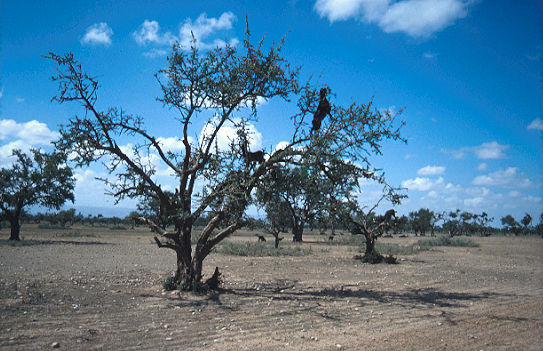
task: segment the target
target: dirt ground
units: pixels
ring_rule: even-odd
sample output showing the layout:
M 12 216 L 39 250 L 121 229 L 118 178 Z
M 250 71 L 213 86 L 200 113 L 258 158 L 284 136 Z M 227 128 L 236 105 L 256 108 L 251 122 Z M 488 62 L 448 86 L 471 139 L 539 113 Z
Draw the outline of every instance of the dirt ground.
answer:
M 60 231 L 39 229 L 26 224 L 23 228 L 24 245 L 11 246 L 7 241 L 7 229 L 0 230 L 0 349 L 13 350 L 63 349 L 158 350 L 502 350 L 543 350 L 543 238 L 505 237 L 472 238 L 480 247 L 440 247 L 408 256 L 400 256 L 400 265 L 368 265 L 354 259 L 357 247 L 327 244 L 323 235 L 305 235 L 303 247 L 311 247 L 311 254 L 299 257 L 242 257 L 213 253 L 205 262 L 205 273 L 210 274 L 216 265 L 220 268 L 225 282 L 223 291 L 217 294 L 199 295 L 163 291 L 162 282 L 175 265 L 174 251 L 156 248 L 147 229 L 134 232 L 87 228 Z M 407 244 L 416 238 L 385 238 L 380 241 Z M 253 233 L 242 233 L 228 240 L 257 240 Z M 294 246 L 285 239 L 281 244 Z

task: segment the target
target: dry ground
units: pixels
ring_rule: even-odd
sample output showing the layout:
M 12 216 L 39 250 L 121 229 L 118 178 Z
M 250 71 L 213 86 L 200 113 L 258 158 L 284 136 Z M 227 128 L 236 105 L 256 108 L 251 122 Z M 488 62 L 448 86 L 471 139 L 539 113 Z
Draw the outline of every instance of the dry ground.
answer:
M 209 275 L 216 265 L 220 267 L 225 281 L 225 290 L 219 294 L 199 295 L 163 292 L 162 282 L 174 265 L 174 252 L 154 246 L 147 230 L 140 229 L 135 232 L 87 228 L 60 231 L 43 230 L 27 225 L 22 228 L 26 246 L 12 246 L 7 243 L 7 229 L 0 231 L 0 349 L 32 350 L 52 348 L 52 343 L 58 343 L 59 349 L 244 350 L 543 350 L 543 238 L 505 237 L 473 238 L 481 247 L 436 248 L 403 258 L 399 265 L 367 265 L 353 259 L 356 247 L 326 244 L 322 236 L 305 236 L 304 247 L 311 246 L 312 254 L 300 257 L 238 257 L 214 253 L 205 261 L 205 272 Z M 253 233 L 243 233 L 231 239 L 257 241 Z M 415 238 L 392 238 L 384 241 L 406 244 Z M 294 246 L 285 239 L 281 244 Z

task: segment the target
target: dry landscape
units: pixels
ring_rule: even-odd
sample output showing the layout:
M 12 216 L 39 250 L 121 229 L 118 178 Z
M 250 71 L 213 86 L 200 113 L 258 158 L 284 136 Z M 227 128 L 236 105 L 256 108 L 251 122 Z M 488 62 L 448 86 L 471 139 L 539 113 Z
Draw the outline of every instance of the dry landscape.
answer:
M 9 228 L 0 230 L 0 350 L 74 349 L 271 350 L 543 350 L 543 240 L 538 237 L 471 237 L 480 247 L 437 247 L 411 255 L 399 255 L 400 263 L 396 265 L 368 265 L 352 258 L 358 253 L 356 246 L 330 244 L 321 235 L 305 235 L 302 247 L 312 250 L 305 256 L 245 257 L 214 253 L 205 261 L 205 272 L 208 276 L 217 265 L 223 274 L 224 290 L 216 294 L 199 295 L 164 291 L 161 284 L 176 264 L 172 250 L 157 249 L 147 229 L 119 230 L 86 227 L 62 230 L 45 230 L 26 224 L 22 229 L 23 242 L 13 246 L 7 240 Z M 256 241 L 255 232 L 242 232 L 227 240 L 236 241 Z M 411 236 L 406 238 L 383 238 L 379 241 L 406 245 L 418 239 Z M 295 246 L 287 238 L 281 244 L 286 247 Z

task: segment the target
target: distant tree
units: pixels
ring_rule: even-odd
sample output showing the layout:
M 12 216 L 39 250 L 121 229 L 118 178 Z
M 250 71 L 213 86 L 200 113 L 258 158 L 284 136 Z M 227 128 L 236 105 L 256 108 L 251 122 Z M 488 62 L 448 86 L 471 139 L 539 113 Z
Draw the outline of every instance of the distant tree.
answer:
M 391 187 L 386 183 L 381 198 L 376 202 L 372 208 L 366 212 L 362 209 L 356 200 L 350 199 L 337 204 L 337 207 L 343 209 L 341 216 L 345 227 L 354 235 L 363 235 L 365 238 L 365 250 L 361 261 L 369 263 L 379 263 L 384 260 L 391 264 L 397 262 L 391 255 L 387 258 L 381 255 L 377 250 L 375 246 L 377 239 L 385 233 L 387 227 L 391 227 L 392 218 L 395 217 L 393 210 L 389 210 L 385 215 L 376 216 L 374 211 L 379 205 L 382 200 L 387 199 L 394 205 L 399 204 L 406 195 L 399 193 L 399 189 Z
M 457 211 L 450 211 L 445 217 L 445 221 L 443 225 L 443 229 L 448 233 L 450 237 L 453 237 L 457 235 L 461 235 L 461 227 L 459 219 L 460 213 L 460 209 L 455 210 Z
M 409 231 L 409 219 L 406 215 L 402 215 L 392 220 L 392 229 L 394 234 L 398 234 L 400 233 Z
M 501 218 L 501 222 L 505 227 L 507 231 L 512 232 L 513 232 L 515 236 L 519 235 L 522 229 L 521 226 L 512 215 L 509 214 Z
M 292 218 L 291 209 L 287 202 L 282 200 L 279 196 L 275 196 L 274 199 L 269 199 L 269 201 L 265 201 L 265 199 L 261 199 L 261 206 L 264 206 L 266 214 L 266 223 L 265 221 L 266 229 L 274 236 L 274 247 L 278 249 L 280 241 L 284 238 L 280 237 L 280 233 L 286 233 L 292 226 Z M 256 197 L 262 196 L 262 192 L 258 192 Z
M 486 212 L 482 212 L 477 218 L 478 225 L 480 232 L 482 236 L 489 236 L 491 228 L 487 224 L 491 222 L 495 219 L 493 217 L 489 217 L 487 213 Z
M 372 109 L 371 103 L 365 104 L 354 103 L 346 107 L 331 104 L 331 114 L 323 120 L 319 130 L 310 135 L 308 125 L 317 108 L 321 86 L 316 87 L 309 83 L 299 84 L 299 68 L 294 68 L 280 55 L 283 41 L 267 50 L 263 48 L 263 40 L 253 46 L 247 24 L 245 41 L 237 47 L 225 46 L 202 53 L 195 41 L 189 50 L 175 44 L 168 58 L 168 66 L 156 75 L 163 93 L 159 100 L 177 112 L 182 146 L 179 151 L 168 151 L 158 138 L 153 136 L 139 116 L 127 114 L 125 110 L 113 108 L 102 110 L 98 102 L 99 83 L 95 78 L 85 73 L 72 54 L 48 56 L 58 65 L 58 73 L 52 78 L 59 83 L 59 93 L 54 99 L 61 103 L 72 102 L 80 104 L 86 111 L 61 128 L 61 138 L 56 146 L 75 155 L 75 166 L 85 166 L 107 156 L 106 166 L 111 174 L 110 179 L 104 179 L 115 199 L 149 197 L 157 198 L 174 225 L 166 230 L 149 218 L 141 217 L 141 221 L 149 225 L 156 234 L 155 241 L 158 247 L 175 251 L 177 268 L 172 281 L 178 288 L 196 290 L 209 286 L 202 279 L 203 262 L 215 246 L 245 225 L 245 212 L 261 179 L 280 163 L 293 164 L 321 150 L 347 158 L 352 162 L 365 165 L 369 154 L 380 153 L 381 142 L 388 139 L 401 140 L 395 116 Z M 291 134 L 283 147 L 264 156 L 263 150 L 249 150 L 246 140 L 251 139 L 251 131 L 247 124 L 255 121 L 259 104 L 263 100 L 277 98 L 288 100 L 293 96 L 297 99 L 297 111 L 291 118 Z M 157 164 L 169 171 L 175 179 L 176 187 L 173 198 L 164 191 L 156 178 Z M 214 214 L 199 233 L 197 243 L 192 247 L 193 226 L 207 212 Z M 237 135 L 232 135 L 229 145 L 218 145 L 218 138 L 226 128 L 237 130 Z M 117 144 L 131 137 L 133 147 L 129 152 Z M 201 124 L 200 117 L 205 118 L 203 132 L 190 130 Z M 215 273 L 208 282 L 216 282 L 219 272 Z M 199 134 L 200 138 L 194 141 L 193 134 Z M 152 154 L 154 162 L 149 162 Z
M 425 235 L 427 231 L 432 229 L 432 224 L 434 220 L 434 212 L 426 208 L 422 208 L 417 211 L 411 212 L 409 213 L 409 217 L 411 222 L 411 226 L 414 230 L 415 234 L 420 233 L 421 237 Z
M 173 224 L 172 218 L 168 214 L 166 210 L 162 204 L 159 198 L 151 194 L 152 195 L 141 197 L 140 201 L 137 205 L 137 210 L 140 215 L 152 221 L 163 229 L 165 229 L 169 224 Z M 176 197 L 174 193 L 169 191 L 164 191 L 164 195 L 171 199 L 175 200 Z
M 523 228 L 524 232 L 524 233 L 528 234 L 530 230 L 530 228 L 529 227 L 532 222 L 532 217 L 530 214 L 526 213 L 524 217 L 521 220 L 521 224 L 525 227 Z
M 272 170 L 269 175 L 263 178 L 262 186 L 258 188 L 257 198 L 261 205 L 265 206 L 270 202 L 281 202 L 280 210 L 288 207 L 294 242 L 301 242 L 303 238 L 303 232 L 306 225 L 316 217 L 318 213 L 324 213 L 328 216 L 335 214 L 331 206 L 333 199 L 346 197 L 356 185 L 359 168 L 353 164 L 344 163 L 336 159 L 326 159 L 326 154 L 322 153 L 318 155 L 307 155 L 293 166 L 279 166 Z
M 535 226 L 536 235 L 543 237 L 543 213 L 541 213 L 539 223 Z
M 20 150 L 13 150 L 13 156 L 17 157 L 11 168 L 0 168 L 0 208 L 3 218 L 9 221 L 11 228 L 10 240 L 20 240 L 21 216 L 24 207 L 35 205 L 58 209 L 68 200 L 74 201 L 73 192 L 76 183 L 71 171 L 66 162 L 66 154 L 61 152 L 46 153 L 36 149 L 30 149 L 31 157 Z
M 75 222 L 76 218 L 75 209 L 71 208 L 67 210 L 62 210 L 57 213 L 57 214 L 53 216 L 56 217 L 56 221 L 63 227 L 65 227 L 67 223 L 73 224 Z

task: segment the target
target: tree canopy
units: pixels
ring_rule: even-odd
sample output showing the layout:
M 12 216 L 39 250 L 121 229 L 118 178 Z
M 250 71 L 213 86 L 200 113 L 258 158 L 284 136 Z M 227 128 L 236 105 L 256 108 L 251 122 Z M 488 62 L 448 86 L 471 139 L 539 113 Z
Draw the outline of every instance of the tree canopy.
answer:
M 24 207 L 35 205 L 58 209 L 68 200 L 74 201 L 73 191 L 75 186 L 75 179 L 72 174 L 72 170 L 67 164 L 66 153 L 58 152 L 47 153 L 37 149 L 30 149 L 30 156 L 17 149 L 12 151 L 16 159 L 10 168 L 0 168 L 0 208 L 3 217 L 9 221 L 11 226 L 10 240 L 20 240 L 20 217 Z
M 182 288 L 194 290 L 202 287 L 202 263 L 213 247 L 245 224 L 245 210 L 252 201 L 252 194 L 263 178 L 281 164 L 296 164 L 305 159 L 318 157 L 347 160 L 375 180 L 385 180 L 372 167 L 367 156 L 380 153 L 383 140 L 402 140 L 395 115 L 372 108 L 372 103 L 362 104 L 354 102 L 347 107 L 331 104 L 331 115 L 321 123 L 320 130 L 310 133 L 309 126 L 319 103 L 319 92 L 323 87 L 299 81 L 299 68 L 293 68 L 280 54 L 283 41 L 265 51 L 262 39 L 257 45 L 251 44 L 248 26 L 242 48 L 227 46 L 201 52 L 196 43 L 186 52 L 176 43 L 168 60 L 168 66 L 155 75 L 162 89 L 161 102 L 177 112 L 180 125 L 182 148 L 178 151 L 168 150 L 149 130 L 140 116 L 129 114 L 123 109 L 115 107 L 101 107 L 98 97 L 99 85 L 98 80 L 84 72 L 80 63 L 69 53 L 62 56 L 51 53 L 48 57 L 57 64 L 58 72 L 52 79 L 59 83 L 58 95 L 53 98 L 60 103 L 73 102 L 80 104 L 85 112 L 82 117 L 76 116 L 61 127 L 58 148 L 73 154 L 76 166 L 85 166 L 102 159 L 113 177 L 104 179 L 115 199 L 149 197 L 157 199 L 173 228 L 167 230 L 149 218 L 141 217 L 156 233 L 155 240 L 158 246 L 175 250 L 177 257 L 177 270 L 173 280 Z M 265 157 L 248 153 L 247 143 L 252 137 L 251 123 L 255 121 L 260 101 L 273 98 L 289 101 L 295 98 L 298 111 L 290 117 L 293 132 L 289 140 Z M 176 180 L 176 187 L 172 194 L 165 191 L 156 177 L 158 166 L 165 167 Z M 206 213 L 212 213 L 207 224 L 199 234 L 195 249 L 190 249 L 194 223 Z M 228 145 L 219 145 L 218 134 L 227 127 L 236 130 Z M 207 120 L 198 140 L 192 139 L 194 121 L 202 118 Z M 118 145 L 121 138 L 129 137 L 133 139 L 131 151 Z

